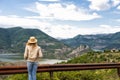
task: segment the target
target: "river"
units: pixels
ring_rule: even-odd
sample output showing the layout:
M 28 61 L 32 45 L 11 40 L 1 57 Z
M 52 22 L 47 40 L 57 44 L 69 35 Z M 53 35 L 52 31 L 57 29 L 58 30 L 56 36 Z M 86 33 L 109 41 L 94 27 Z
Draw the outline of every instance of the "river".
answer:
M 0 61 L 5 62 L 17 62 L 22 61 L 20 62 L 24 61 L 22 62 L 26 61 L 23 59 L 23 55 L 19 54 L 0 54 Z M 58 63 L 64 61 L 68 61 L 66 60 L 51 59 L 41 59 L 39 62 L 39 64 L 53 64 Z

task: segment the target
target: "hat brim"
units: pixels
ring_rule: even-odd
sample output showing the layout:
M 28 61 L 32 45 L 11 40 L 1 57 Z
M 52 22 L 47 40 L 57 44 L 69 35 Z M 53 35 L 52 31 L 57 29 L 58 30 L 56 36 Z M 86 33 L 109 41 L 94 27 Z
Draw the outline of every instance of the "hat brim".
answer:
M 28 40 L 28 43 L 37 43 L 37 40 L 33 40 L 35 41 Z

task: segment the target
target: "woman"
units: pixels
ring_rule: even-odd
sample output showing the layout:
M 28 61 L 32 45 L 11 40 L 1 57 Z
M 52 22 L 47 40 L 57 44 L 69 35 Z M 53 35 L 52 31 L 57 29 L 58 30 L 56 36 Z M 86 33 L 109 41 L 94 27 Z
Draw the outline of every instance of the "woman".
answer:
M 39 57 L 42 57 L 43 56 L 41 50 L 41 49 L 37 44 L 37 39 L 33 36 L 31 37 L 30 38 L 27 43 L 25 49 L 24 55 L 24 59 L 27 60 L 27 65 L 28 73 L 28 77 L 29 79 L 27 80 L 36 80 L 36 75 L 38 63 Z

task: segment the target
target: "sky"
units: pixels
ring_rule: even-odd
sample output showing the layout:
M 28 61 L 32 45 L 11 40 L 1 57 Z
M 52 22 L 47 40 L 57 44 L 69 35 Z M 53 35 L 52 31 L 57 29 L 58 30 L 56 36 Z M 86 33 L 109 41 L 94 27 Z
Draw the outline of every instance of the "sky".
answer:
M 120 0 L 0 0 L 0 28 L 9 28 L 13 27 L 20 26 L 24 28 L 34 28 L 39 29 L 49 35 L 55 38 L 60 38 L 64 39 L 68 38 L 72 38 L 78 35 L 100 34 L 105 34 L 119 32 L 120 30 Z

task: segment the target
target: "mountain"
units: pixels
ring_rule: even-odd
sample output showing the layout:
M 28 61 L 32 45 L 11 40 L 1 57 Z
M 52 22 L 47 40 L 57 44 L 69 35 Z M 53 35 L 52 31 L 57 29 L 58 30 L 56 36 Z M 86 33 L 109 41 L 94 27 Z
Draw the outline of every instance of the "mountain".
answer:
M 112 48 L 119 49 L 120 49 L 120 32 L 116 32 L 118 33 L 108 34 L 103 34 L 89 35 L 78 35 L 73 38 L 60 40 L 62 41 L 62 42 L 72 47 L 77 47 L 81 45 L 88 45 L 90 48 L 99 50 L 110 49 L 114 49 Z
M 84 53 L 91 51 L 92 50 L 88 47 L 90 46 L 84 45 L 80 45 L 80 46 L 72 50 L 67 56 L 70 58 L 77 57 Z
M 24 51 L 25 45 L 30 36 L 34 36 L 38 39 L 38 43 L 41 47 L 44 55 L 44 58 L 51 58 L 64 59 L 72 57 L 75 57 L 82 54 L 83 53 L 87 52 L 91 49 L 103 50 L 107 49 L 111 49 L 115 48 L 116 49 L 120 49 L 120 32 L 119 32 L 112 34 L 106 34 L 88 35 L 79 35 L 73 38 L 69 39 L 59 40 L 55 39 L 52 37 L 46 34 L 40 30 L 36 29 L 26 29 L 19 27 L 16 27 L 12 28 L 0 28 L 0 53 L 22 53 L 23 55 Z
M 13 28 L 0 28 L 0 53 L 24 53 L 24 51 L 25 45 L 30 36 L 34 36 L 38 39 L 38 43 L 41 47 L 45 58 L 66 58 L 66 55 L 65 57 L 66 53 L 67 53 L 72 50 L 71 49 L 71 48 L 67 46 L 59 41 L 53 38 L 41 31 L 37 29 L 26 29 L 19 27 L 15 27 Z

